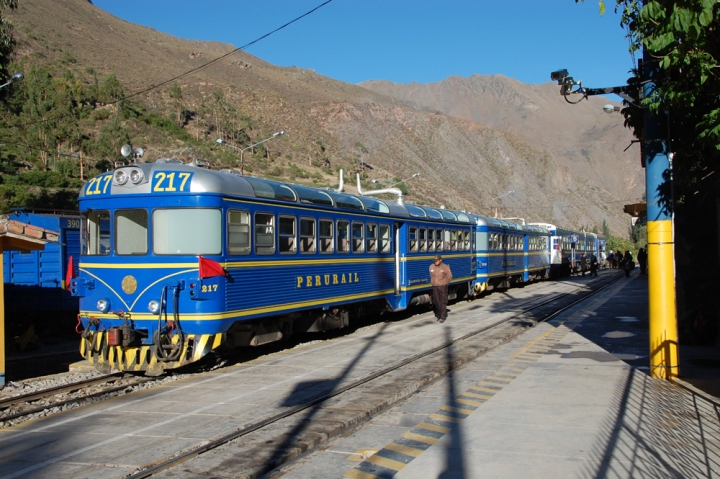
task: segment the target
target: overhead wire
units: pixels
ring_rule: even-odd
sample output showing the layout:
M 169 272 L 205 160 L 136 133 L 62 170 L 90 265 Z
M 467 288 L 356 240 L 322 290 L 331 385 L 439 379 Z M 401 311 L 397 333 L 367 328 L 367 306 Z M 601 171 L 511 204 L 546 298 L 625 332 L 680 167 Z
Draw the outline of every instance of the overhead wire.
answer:
M 112 105 L 130 99 L 166 85 L 179 79 L 199 71 L 208 67 L 240 51 L 243 51 L 253 45 L 278 32 L 306 17 L 333 1 L 334 0 L 326 0 L 326 1 L 283 25 L 231 51 L 205 63 L 169 79 L 146 88 L 106 103 L 106 105 Z M 44 119 L 33 122 L 23 123 L 17 126 L 30 126 L 35 124 L 47 122 L 47 121 L 60 119 L 69 115 L 61 115 L 48 119 Z

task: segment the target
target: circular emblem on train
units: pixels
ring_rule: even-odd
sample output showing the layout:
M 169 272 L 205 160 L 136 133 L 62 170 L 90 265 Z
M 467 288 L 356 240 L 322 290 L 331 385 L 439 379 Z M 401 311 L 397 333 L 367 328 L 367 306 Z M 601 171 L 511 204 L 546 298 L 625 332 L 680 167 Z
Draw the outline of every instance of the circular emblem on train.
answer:
M 137 289 L 137 280 L 133 276 L 129 275 L 124 277 L 122 281 L 122 290 L 127 294 L 133 294 Z

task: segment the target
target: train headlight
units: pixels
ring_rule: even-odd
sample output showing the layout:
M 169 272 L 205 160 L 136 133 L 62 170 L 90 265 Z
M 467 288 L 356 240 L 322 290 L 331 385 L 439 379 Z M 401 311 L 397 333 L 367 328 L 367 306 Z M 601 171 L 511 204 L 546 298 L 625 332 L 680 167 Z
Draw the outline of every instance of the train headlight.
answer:
M 103 298 L 103 299 L 98 300 L 97 305 L 96 305 L 98 310 L 103 313 L 107 313 L 108 312 L 110 308 L 110 304 L 109 300 Z
M 151 313 L 156 315 L 160 313 L 160 302 L 156 300 L 151 300 L 148 305 L 148 308 Z
M 144 175 L 141 169 L 132 169 L 131 173 L 130 174 L 130 181 L 134 184 L 138 185 L 137 184 L 141 183 L 144 179 Z
M 122 185 L 126 184 L 128 180 L 128 176 L 125 171 L 121 170 L 119 170 L 115 172 L 115 180 L 116 184 L 121 185 Z

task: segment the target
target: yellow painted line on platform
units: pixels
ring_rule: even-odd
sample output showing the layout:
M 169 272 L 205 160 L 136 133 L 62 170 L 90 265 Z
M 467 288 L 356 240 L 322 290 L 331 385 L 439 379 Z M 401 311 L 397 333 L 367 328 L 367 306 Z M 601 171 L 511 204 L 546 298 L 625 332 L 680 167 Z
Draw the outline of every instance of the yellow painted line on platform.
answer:
M 379 477 L 375 475 L 367 473 L 364 472 L 357 469 L 355 469 L 348 471 L 344 476 L 344 477 L 352 479 L 379 479 Z
M 436 438 L 413 433 L 408 431 L 401 436 L 404 438 L 424 443 L 429 444 L 434 444 L 439 440 Z
M 494 380 L 507 383 L 509 383 L 515 378 L 506 378 L 493 375 L 494 376 L 490 376 L 485 380 Z
M 479 407 L 483 404 L 482 402 L 474 401 L 458 398 L 456 398 L 455 401 L 456 402 L 467 405 Z
M 395 443 L 390 443 L 384 448 L 390 450 L 409 456 L 414 457 L 418 457 L 425 451 L 418 449 L 414 448 Z
M 469 415 L 475 410 L 464 409 L 451 406 L 447 405 L 446 405 L 441 408 L 441 409 L 445 411 L 446 411 L 456 412 L 464 414 Z
M 464 418 L 456 418 L 439 414 L 438 413 L 434 413 L 427 416 L 431 419 L 439 421 L 450 422 L 460 423 Z
M 450 431 L 450 428 L 436 425 L 424 422 L 422 422 L 415 426 L 426 430 L 442 433 L 445 434 Z
M 366 459 L 366 462 L 380 466 L 397 471 L 403 469 L 407 464 L 380 456 L 376 454 Z
M 489 393 L 493 395 L 500 391 L 498 390 L 488 388 L 481 386 L 474 386 L 469 389 L 471 389 L 487 393 Z
M 492 395 L 488 396 L 489 395 L 478 394 L 467 391 L 462 394 L 462 395 L 481 399 L 488 400 L 492 398 Z

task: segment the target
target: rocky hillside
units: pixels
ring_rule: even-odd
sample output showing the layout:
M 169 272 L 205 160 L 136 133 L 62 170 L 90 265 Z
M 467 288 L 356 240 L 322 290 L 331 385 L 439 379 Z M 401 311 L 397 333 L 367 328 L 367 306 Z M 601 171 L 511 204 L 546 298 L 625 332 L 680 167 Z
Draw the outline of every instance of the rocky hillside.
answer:
M 631 139 L 619 116 L 613 117 L 602 112 L 603 99 L 595 98 L 576 106 L 564 104 L 554 84 L 526 85 L 501 76 L 453 78 L 432 85 L 396 85 L 385 82 L 369 82 L 359 86 L 340 82 L 303 69 L 276 67 L 226 44 L 184 40 L 117 19 L 85 0 L 20 0 L 18 10 L 8 15 L 15 26 L 18 58 L 24 65 L 43 64 L 70 70 L 83 77 L 90 71 L 103 75 L 113 72 L 125 87 L 125 93 L 142 92 L 132 98 L 157 111 L 169 113 L 174 109 L 167 93 L 172 79 L 181 87 L 185 107 L 194 111 L 190 121 L 184 126 L 198 142 L 177 139 L 147 144 L 148 138 L 133 138 L 133 145 L 145 147 L 147 159 L 173 155 L 187 160 L 200 149 L 210 151 L 218 125 L 213 123 L 213 113 L 200 111 L 199 104 L 220 94 L 244 116 L 250 138 L 282 129 L 288 134 L 268 144 L 274 177 L 302 168 L 315 178 L 312 184 L 300 177 L 294 180 L 320 186 L 337 183 L 336 169 L 345 169 L 346 183 L 354 183 L 354 170 L 359 170 L 369 179 L 406 179 L 418 171 L 421 175 L 407 184 L 409 201 L 490 214 L 497 205 L 502 215 L 577 226 L 600 227 L 605 220 L 614 234 L 626 234 L 628 219 L 622 212 L 622 204 L 641 195 L 643 181 L 636 146 L 623 153 Z

